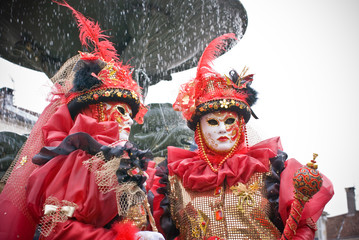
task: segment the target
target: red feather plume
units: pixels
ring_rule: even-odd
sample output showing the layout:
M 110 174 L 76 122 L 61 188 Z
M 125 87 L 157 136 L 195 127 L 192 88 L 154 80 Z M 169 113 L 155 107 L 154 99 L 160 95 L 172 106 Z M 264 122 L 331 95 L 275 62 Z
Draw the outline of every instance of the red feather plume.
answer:
M 197 76 L 196 78 L 200 79 L 204 77 L 209 74 L 212 75 L 218 75 L 218 73 L 214 71 L 213 67 L 212 69 L 213 62 L 220 54 L 220 53 L 224 51 L 226 46 L 229 43 L 225 40 L 232 39 L 236 40 L 236 38 L 234 33 L 228 33 L 216 38 L 207 46 L 202 55 L 199 61 L 197 69 Z
M 113 43 L 108 40 L 109 36 L 105 35 L 101 29 L 98 23 L 88 19 L 79 12 L 72 7 L 64 0 L 62 2 L 54 1 L 53 2 L 66 7 L 72 10 L 73 14 L 77 21 L 78 26 L 80 30 L 79 37 L 82 45 L 88 48 L 92 48 L 91 43 L 95 49 L 91 53 L 99 57 L 101 57 L 107 62 L 112 60 L 118 61 L 119 57 Z
M 220 36 L 210 42 L 204 51 L 198 63 L 197 72 L 195 80 L 195 94 L 194 99 L 200 99 L 204 95 L 203 93 L 211 80 L 211 79 L 215 78 L 219 81 L 224 81 L 221 75 L 213 69 L 213 62 L 225 49 L 228 44 L 227 40 L 231 39 L 236 40 L 235 33 L 229 33 Z M 219 91 L 216 96 L 220 97 L 223 93 Z M 213 90 L 216 91 L 216 89 L 213 85 Z

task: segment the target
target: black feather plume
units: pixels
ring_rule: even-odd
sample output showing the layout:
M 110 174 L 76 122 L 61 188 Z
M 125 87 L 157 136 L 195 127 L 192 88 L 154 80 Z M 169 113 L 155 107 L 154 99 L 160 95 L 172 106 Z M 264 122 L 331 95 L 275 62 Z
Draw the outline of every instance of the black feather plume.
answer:
M 102 69 L 106 64 L 106 63 L 98 59 L 96 60 L 79 60 L 74 69 L 76 73 L 74 78 L 72 91 L 76 91 L 77 92 L 89 90 L 94 87 L 99 85 L 103 83 L 99 80 L 99 79 L 92 75 L 93 73 L 97 75 Z
M 247 96 L 246 100 L 249 105 L 250 106 L 254 105 L 258 98 L 257 97 L 257 91 L 252 88 L 251 87 L 247 85 L 247 90 L 248 98 Z

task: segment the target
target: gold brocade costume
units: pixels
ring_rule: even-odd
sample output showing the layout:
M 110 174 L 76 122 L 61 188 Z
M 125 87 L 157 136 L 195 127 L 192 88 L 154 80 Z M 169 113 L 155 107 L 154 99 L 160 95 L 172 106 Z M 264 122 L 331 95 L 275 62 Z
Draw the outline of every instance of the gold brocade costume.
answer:
M 279 239 L 281 235 L 279 231 L 268 218 L 272 214 L 269 202 L 265 197 L 265 188 L 264 179 L 266 173 L 255 173 L 246 184 L 238 183 L 230 188 L 226 183 L 213 190 L 202 192 L 196 192 L 184 188 L 180 179 L 175 175 L 169 177 L 170 187 L 170 194 L 171 214 L 180 232 L 181 239 L 206 239 L 210 237 L 216 237 L 220 239 Z

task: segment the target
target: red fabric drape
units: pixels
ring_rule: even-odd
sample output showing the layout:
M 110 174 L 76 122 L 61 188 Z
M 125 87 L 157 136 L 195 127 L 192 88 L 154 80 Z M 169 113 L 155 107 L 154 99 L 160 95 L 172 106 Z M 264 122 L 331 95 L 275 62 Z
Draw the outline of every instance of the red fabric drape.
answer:
M 277 151 L 282 149 L 279 137 L 275 137 L 261 142 L 253 146 L 245 153 L 237 153 L 226 161 L 219 170 L 218 173 L 213 172 L 205 161 L 199 158 L 197 151 L 193 152 L 186 150 L 172 147 L 168 147 L 168 166 L 170 175 L 174 174 L 180 177 L 184 186 L 184 187 L 195 191 L 206 191 L 214 188 L 222 184 L 225 179 L 230 187 L 238 182 L 246 183 L 254 172 L 265 172 L 269 171 L 269 159 L 274 157 L 277 155 Z

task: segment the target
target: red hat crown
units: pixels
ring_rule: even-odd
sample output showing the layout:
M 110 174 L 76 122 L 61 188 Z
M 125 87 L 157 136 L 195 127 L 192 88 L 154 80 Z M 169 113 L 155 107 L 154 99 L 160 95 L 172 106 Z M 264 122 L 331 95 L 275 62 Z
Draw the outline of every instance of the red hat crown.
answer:
M 177 111 L 181 111 L 184 117 L 187 121 L 189 127 L 194 130 L 199 118 L 207 113 L 222 110 L 232 110 L 243 116 L 246 122 L 249 120 L 251 113 L 250 107 L 255 101 L 256 92 L 248 86 L 253 80 L 253 75 L 243 76 L 239 76 L 233 69 L 228 76 L 220 74 L 213 69 L 213 61 L 220 53 L 224 51 L 229 43 L 229 40 L 234 40 L 236 39 L 234 34 L 230 33 L 231 34 L 225 34 L 213 40 L 206 48 L 198 64 L 196 77 L 185 84 L 181 85 L 179 93 L 173 107 Z M 250 96 L 254 94 L 254 99 Z
M 143 103 L 143 99 L 139 85 L 133 80 L 132 75 L 131 67 L 122 63 L 112 42 L 108 40 L 108 36 L 104 34 L 98 24 L 87 18 L 70 6 L 65 0 L 57 3 L 71 9 L 76 20 L 80 31 L 79 37 L 82 45 L 88 49 L 94 48 L 92 52 L 80 52 L 80 58 L 73 69 L 76 72 L 73 80 L 71 90 L 65 96 L 68 107 L 72 116 L 76 116 L 81 109 L 90 104 L 95 104 L 101 102 L 113 101 L 124 102 L 130 105 L 134 119 L 139 123 L 143 123 L 143 117 L 148 110 Z

